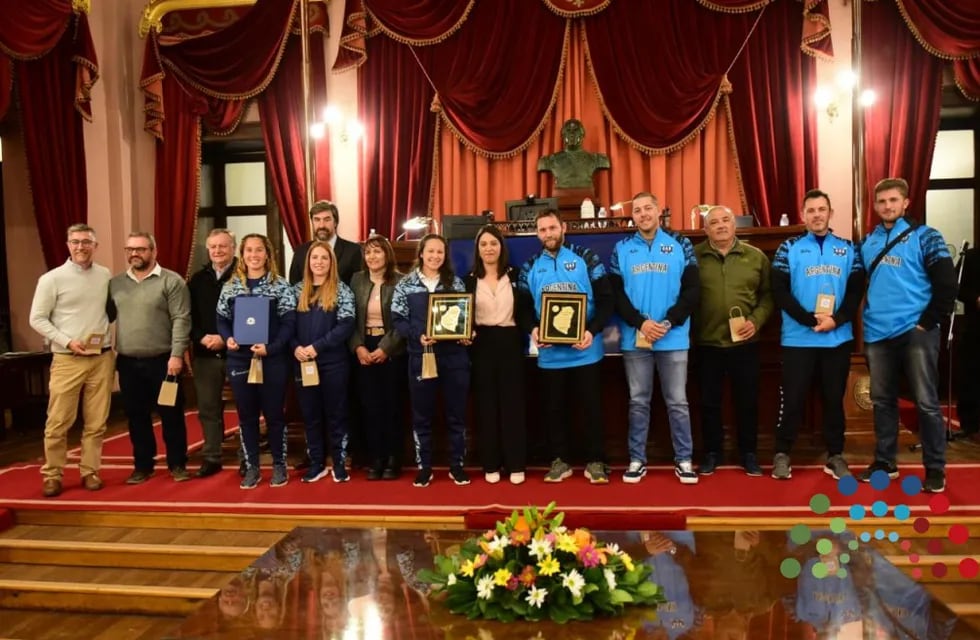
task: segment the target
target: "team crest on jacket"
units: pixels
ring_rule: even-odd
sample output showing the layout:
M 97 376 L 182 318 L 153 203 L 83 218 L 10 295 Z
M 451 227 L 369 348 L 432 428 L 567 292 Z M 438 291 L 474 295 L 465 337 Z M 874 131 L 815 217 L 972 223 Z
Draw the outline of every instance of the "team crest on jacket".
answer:
M 835 247 L 833 250 L 834 254 L 838 256 L 846 256 L 847 254 L 847 248 L 845 247 Z
M 661 253 L 666 254 L 671 254 L 673 251 L 673 246 L 671 245 L 661 245 L 660 248 Z
M 564 267 L 568 272 L 576 270 L 577 266 L 577 262 L 566 262 L 564 263 Z

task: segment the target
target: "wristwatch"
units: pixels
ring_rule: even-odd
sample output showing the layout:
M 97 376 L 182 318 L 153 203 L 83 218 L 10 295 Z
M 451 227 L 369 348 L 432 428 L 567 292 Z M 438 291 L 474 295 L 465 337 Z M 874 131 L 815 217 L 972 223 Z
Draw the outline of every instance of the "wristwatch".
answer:
M 672 327 L 672 324 L 670 320 L 665 318 L 661 324 L 669 331 Z

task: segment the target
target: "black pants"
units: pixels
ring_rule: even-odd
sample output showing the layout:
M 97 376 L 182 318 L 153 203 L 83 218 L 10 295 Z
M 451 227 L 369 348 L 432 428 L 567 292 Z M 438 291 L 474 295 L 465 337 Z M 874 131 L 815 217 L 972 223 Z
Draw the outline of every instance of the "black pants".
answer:
M 964 433 L 975 434 L 980 430 L 980 337 L 980 327 L 968 326 L 962 337 L 959 348 L 954 356 L 957 367 L 957 411 L 961 429 Z M 975 320 L 971 316 L 967 316 L 967 323 Z
M 264 416 L 268 432 L 268 438 L 274 465 L 286 465 L 286 424 L 284 411 L 285 397 L 289 373 L 286 355 L 263 357 L 263 384 L 251 384 L 247 382 L 251 360 L 229 360 L 227 367 L 229 380 L 234 396 L 240 424 L 241 456 L 249 469 L 259 467 L 259 426 L 260 414 Z
M 390 460 L 396 467 L 400 467 L 403 456 L 405 432 L 403 410 L 406 388 L 406 359 L 404 355 L 387 359 L 384 363 L 366 366 L 357 364 L 355 370 L 364 437 L 371 462 L 388 464 Z M 370 352 L 376 349 L 383 336 L 366 336 L 364 345 Z
M 116 361 L 122 398 L 129 425 L 129 434 L 133 448 L 134 468 L 143 471 L 151 471 L 154 467 L 154 462 L 157 451 L 156 442 L 152 424 L 152 414 L 154 410 L 160 415 L 168 469 L 185 467 L 187 462 L 187 439 L 184 415 L 184 400 L 182 391 L 179 385 L 175 406 L 163 406 L 156 404 L 162 382 L 166 379 L 169 354 L 149 357 L 132 357 L 119 354 Z
M 841 454 L 844 448 L 845 423 L 843 401 L 850 365 L 850 355 L 853 349 L 853 342 L 849 341 L 832 348 L 782 347 L 781 397 L 780 418 L 777 425 L 775 452 L 789 454 L 795 442 L 813 377 L 816 376 L 821 396 L 823 437 L 829 456 Z
M 575 367 L 556 369 L 540 369 L 540 376 L 544 399 L 544 415 L 552 458 L 568 459 L 567 435 L 572 423 L 569 407 L 573 398 L 579 400 L 583 417 L 584 440 L 588 462 L 604 462 L 603 422 L 600 390 L 601 378 L 600 371 L 601 362 Z
M 722 421 L 722 394 L 725 377 L 729 377 L 735 410 L 738 449 L 741 455 L 756 453 L 758 429 L 758 403 L 760 364 L 757 342 L 752 342 L 727 348 L 703 346 L 697 348 L 698 357 L 702 430 L 704 452 L 722 455 L 724 435 Z
M 330 455 L 334 467 L 343 467 L 346 461 L 349 434 L 347 405 L 350 364 L 345 352 L 333 362 L 317 362 L 319 385 L 305 387 L 302 383 L 302 377 L 297 364 L 292 365 L 297 369 L 295 376 L 296 392 L 304 422 L 308 458 L 314 466 L 324 467 L 326 463 L 326 455 Z
M 480 459 L 485 473 L 495 472 L 501 469 L 506 473 L 524 472 L 526 463 L 526 432 L 524 378 L 524 359 L 521 334 L 517 327 L 495 327 L 477 326 L 477 335 L 470 350 L 473 394 Z

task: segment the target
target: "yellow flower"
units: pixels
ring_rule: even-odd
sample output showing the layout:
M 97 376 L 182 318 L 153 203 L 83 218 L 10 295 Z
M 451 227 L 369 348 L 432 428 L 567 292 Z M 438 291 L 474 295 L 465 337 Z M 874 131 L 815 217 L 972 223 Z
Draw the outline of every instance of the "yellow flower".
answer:
M 574 537 L 566 533 L 562 533 L 557 536 L 556 543 L 556 548 L 561 551 L 577 554 L 578 550 L 578 546 Z
M 540 575 L 545 576 L 555 575 L 560 569 L 560 563 L 552 556 L 548 556 L 538 563 L 538 567 Z
M 510 571 L 505 568 L 501 568 L 496 571 L 493 576 L 495 585 L 502 586 L 506 586 L 512 575 Z
M 628 553 L 623 552 L 620 557 L 623 564 L 627 571 L 634 571 L 634 565 L 632 559 Z
M 468 559 L 462 563 L 460 570 L 461 574 L 467 577 L 473 577 L 476 568 L 472 560 Z

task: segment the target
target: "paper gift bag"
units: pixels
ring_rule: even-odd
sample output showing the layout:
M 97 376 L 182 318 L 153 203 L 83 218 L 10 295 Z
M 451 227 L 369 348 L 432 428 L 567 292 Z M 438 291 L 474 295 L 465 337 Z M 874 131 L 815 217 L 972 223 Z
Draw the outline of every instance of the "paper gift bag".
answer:
M 313 360 L 308 362 L 301 362 L 300 366 L 302 386 L 306 387 L 317 386 L 321 383 L 320 382 L 317 363 Z
M 635 339 L 635 349 L 652 349 L 652 344 L 641 331 L 637 328 Z
M 84 342 L 84 349 L 87 355 L 88 354 L 96 355 L 101 354 L 102 350 L 105 345 L 105 334 L 99 333 L 94 333 L 87 336 Z
M 176 377 L 168 375 L 162 383 L 158 395 L 157 404 L 161 406 L 175 406 L 177 401 L 178 385 Z
M 835 295 L 825 293 L 821 293 L 817 296 L 815 312 L 817 314 L 827 314 L 829 315 L 834 313 L 835 305 Z
M 431 347 L 424 347 L 422 362 L 421 379 L 432 379 L 438 377 L 437 367 L 435 355 Z
M 263 370 L 261 357 L 253 357 L 251 361 L 247 382 L 249 384 L 263 384 Z
M 730 309 L 730 316 L 729 321 L 731 338 L 733 342 L 739 342 L 745 340 L 739 334 L 739 332 L 746 322 L 746 318 L 742 314 L 740 307 L 735 306 Z

